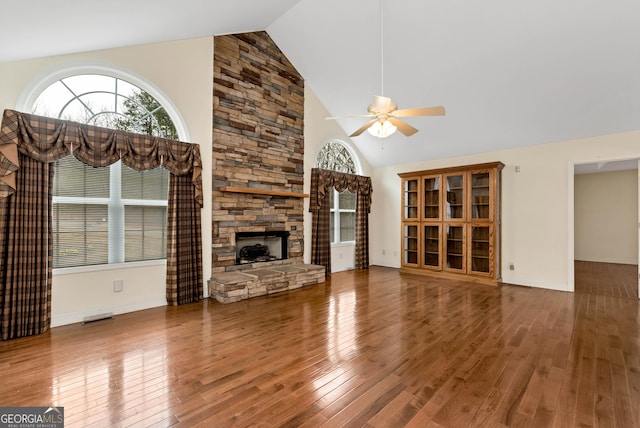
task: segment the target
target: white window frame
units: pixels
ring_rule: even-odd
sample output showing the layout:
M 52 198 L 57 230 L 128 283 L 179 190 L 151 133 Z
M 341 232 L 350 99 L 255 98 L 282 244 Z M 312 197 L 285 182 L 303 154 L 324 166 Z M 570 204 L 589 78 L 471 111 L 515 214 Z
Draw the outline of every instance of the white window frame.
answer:
M 53 204 L 93 205 L 106 205 L 108 210 L 108 243 L 109 241 L 108 265 L 115 264 L 128 264 L 132 263 L 165 261 L 165 259 L 159 259 L 129 262 L 125 262 L 125 206 L 143 206 L 168 207 L 168 201 L 164 200 L 124 199 L 121 196 L 121 173 L 122 165 L 120 161 L 109 166 L 110 182 L 110 194 L 108 198 L 92 198 L 61 196 L 53 196 L 52 199 Z M 54 269 L 65 269 L 86 268 L 98 266 L 104 266 L 104 264 L 99 265 L 90 265 L 59 268 Z
M 340 192 L 333 188 L 334 196 L 334 205 L 330 209 L 330 215 L 332 215 L 334 219 L 334 235 L 332 239 L 332 245 L 335 246 L 346 245 L 351 244 L 355 244 L 355 235 L 354 240 L 346 241 L 340 241 L 340 233 L 341 231 L 340 226 L 341 218 L 340 213 L 354 213 L 354 215 L 356 211 L 354 207 L 354 209 L 341 209 L 339 206 L 339 198 Z M 355 229 L 355 214 L 354 216 L 354 231 Z
M 331 241 L 331 247 L 355 245 L 355 239 L 350 241 L 340 241 L 340 214 L 343 213 L 350 212 L 355 213 L 355 209 L 340 209 L 339 204 L 339 192 L 333 188 L 333 196 L 334 204 L 330 209 L 330 214 L 334 221 L 334 235 Z M 316 166 L 318 166 L 319 161 L 318 157 L 327 144 L 337 144 L 344 148 L 353 164 L 354 171 L 349 171 L 349 173 L 360 174 L 361 168 L 358 158 L 351 147 L 343 141 L 338 139 L 330 139 L 320 146 L 316 155 Z M 355 226 L 355 217 L 354 219 L 354 228 Z

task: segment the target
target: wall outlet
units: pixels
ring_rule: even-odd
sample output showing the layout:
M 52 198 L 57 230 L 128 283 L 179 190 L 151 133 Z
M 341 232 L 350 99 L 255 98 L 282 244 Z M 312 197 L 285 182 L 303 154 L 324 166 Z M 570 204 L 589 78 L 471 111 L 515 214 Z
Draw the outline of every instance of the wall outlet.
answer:
M 123 290 L 123 280 L 114 280 L 113 285 L 113 291 L 116 292 L 122 292 Z
M 510 271 L 514 271 L 515 269 L 514 265 L 511 261 L 509 264 L 509 269 Z

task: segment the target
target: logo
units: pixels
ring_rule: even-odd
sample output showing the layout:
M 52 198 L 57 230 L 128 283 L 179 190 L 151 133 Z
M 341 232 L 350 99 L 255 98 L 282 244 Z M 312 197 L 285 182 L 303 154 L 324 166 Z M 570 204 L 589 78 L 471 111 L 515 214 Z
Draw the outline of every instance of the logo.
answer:
M 0 407 L 0 428 L 64 428 L 64 407 Z

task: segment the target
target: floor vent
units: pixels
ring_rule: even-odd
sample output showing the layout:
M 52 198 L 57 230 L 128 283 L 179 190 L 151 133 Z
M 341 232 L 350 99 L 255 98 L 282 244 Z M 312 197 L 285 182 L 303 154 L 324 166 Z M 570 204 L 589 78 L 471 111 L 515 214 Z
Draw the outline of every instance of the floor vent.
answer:
M 84 317 L 82 325 L 94 322 L 113 318 L 113 313 L 109 312 L 109 313 L 98 314 Z

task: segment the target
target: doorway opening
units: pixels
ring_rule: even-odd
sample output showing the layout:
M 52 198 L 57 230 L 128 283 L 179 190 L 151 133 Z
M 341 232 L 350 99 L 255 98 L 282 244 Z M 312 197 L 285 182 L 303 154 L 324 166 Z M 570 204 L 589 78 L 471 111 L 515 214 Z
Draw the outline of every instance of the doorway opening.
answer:
M 573 257 L 570 261 L 573 266 L 575 292 L 587 292 L 618 297 L 640 297 L 640 290 L 638 279 L 639 242 L 638 217 L 638 159 L 632 159 L 574 165 L 573 188 Z

